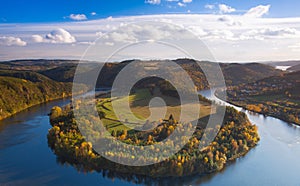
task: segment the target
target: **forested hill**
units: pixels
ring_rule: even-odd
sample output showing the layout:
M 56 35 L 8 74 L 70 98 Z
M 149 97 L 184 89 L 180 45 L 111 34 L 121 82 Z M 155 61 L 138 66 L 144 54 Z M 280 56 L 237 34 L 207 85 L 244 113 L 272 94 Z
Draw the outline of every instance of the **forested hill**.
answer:
M 29 71 L 33 71 L 48 77 L 49 78 L 58 82 L 72 82 L 77 65 L 80 61 L 70 60 L 17 60 L 19 61 L 0 62 L 0 69 L 21 70 Z M 252 82 L 268 77 L 282 74 L 281 70 L 277 70 L 273 67 L 268 65 L 257 63 L 246 63 L 242 64 L 236 63 L 219 63 L 220 66 L 223 72 L 226 83 L 228 86 Z M 203 89 L 208 88 L 207 82 L 204 74 L 201 68 L 197 64 L 198 61 L 190 59 L 178 59 L 173 61 L 169 60 L 167 61 L 171 62 L 175 62 L 180 65 L 183 69 L 187 71 L 194 81 L 199 90 Z M 118 63 L 106 63 L 100 74 L 98 86 L 111 86 L 117 74 L 128 64 L 136 60 L 129 60 Z M 200 64 L 209 68 L 217 65 L 216 63 L 201 61 Z M 81 72 L 83 76 L 91 70 L 96 70 L 87 66 L 85 72 Z M 164 62 L 167 60 L 161 61 L 144 61 L 150 64 L 160 62 Z
M 282 72 L 278 70 L 271 66 L 263 64 L 257 63 L 219 63 L 220 66 L 223 73 L 226 84 L 229 86 L 247 83 L 256 81 L 264 78 L 273 76 L 278 75 L 280 75 Z M 193 77 L 193 76 L 200 77 L 200 75 L 199 71 L 202 72 L 202 70 L 198 67 L 195 64 L 196 61 L 188 59 L 177 59 L 179 60 L 175 60 L 175 62 L 182 66 L 189 74 Z M 202 65 L 207 66 L 211 66 L 216 65 L 216 63 L 208 62 L 200 62 Z
M 292 72 L 300 71 L 300 64 L 293 66 L 287 69 L 289 71 L 294 71 Z M 299 61 L 299 63 L 300 63 L 300 62 Z
M 47 77 L 35 72 L 25 71 L 0 70 L 0 88 L 1 92 L 0 97 L 0 120 L 10 116 L 25 109 L 38 104 L 52 100 L 61 98 L 66 97 L 71 95 L 72 85 L 71 83 L 63 83 L 52 80 Z
M 256 63 L 236 64 L 238 63 L 219 63 L 225 79 L 226 85 L 230 86 L 235 85 L 243 84 L 256 81 L 264 78 L 282 74 L 281 70 L 277 70 L 273 67 L 267 65 Z M 182 67 L 191 77 L 199 90 L 208 89 L 209 87 L 207 82 L 206 77 L 202 70 L 197 63 L 197 61 L 189 59 L 178 59 L 173 61 Z M 133 61 L 127 61 L 120 63 L 112 63 L 106 64 L 101 73 L 98 83 L 99 86 L 111 86 L 116 76 L 126 65 Z M 212 69 L 216 68 L 217 63 L 208 62 L 202 61 L 200 65 L 209 68 L 207 69 Z M 174 70 L 174 77 L 182 78 L 179 71 Z M 217 86 L 219 82 L 218 83 L 218 79 L 213 79 L 214 84 Z M 156 63 L 160 61 L 147 61 L 151 66 L 151 63 Z M 210 73 L 215 73 L 214 71 Z
M 29 71 L 41 71 L 58 67 L 65 66 L 76 66 L 76 63 L 77 65 L 79 61 L 77 60 L 52 60 L 40 59 L 36 59 L 30 60 L 32 59 L 27 59 L 25 60 L 17 60 L 0 62 L 0 69 L 4 69 Z
M 227 84 L 231 86 L 232 85 L 237 85 L 252 82 L 269 77 L 279 75 L 283 72 L 277 70 L 270 66 L 262 64 L 257 63 L 253 63 L 241 64 L 233 63 L 235 64 L 221 64 L 222 68 L 225 78 Z

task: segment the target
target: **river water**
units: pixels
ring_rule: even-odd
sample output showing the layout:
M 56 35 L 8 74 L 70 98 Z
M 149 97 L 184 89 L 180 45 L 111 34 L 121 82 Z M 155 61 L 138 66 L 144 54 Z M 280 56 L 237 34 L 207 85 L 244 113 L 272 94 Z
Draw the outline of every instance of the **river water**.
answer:
M 30 108 L 12 117 L 0 122 L 0 184 L 17 185 L 103 185 L 143 185 L 147 184 L 172 185 L 274 185 L 300 185 L 299 173 L 300 167 L 300 128 L 277 119 L 257 114 L 253 114 L 247 111 L 246 112 L 251 121 L 259 127 L 259 131 L 261 138 L 259 145 L 253 149 L 245 156 L 229 164 L 223 171 L 213 174 L 201 176 L 197 175 L 185 178 L 173 179 L 169 178 L 160 180 L 152 180 L 145 182 L 139 183 L 122 175 L 109 176 L 109 178 L 101 173 L 84 173 L 77 170 L 73 166 L 63 165 L 56 160 L 56 157 L 47 145 L 47 133 L 50 126 L 49 119 L 47 115 L 53 106 L 57 105 L 60 106 L 67 104 L 70 100 L 59 100 Z M 212 95 L 210 91 L 201 91 L 200 94 L 220 102 L 222 102 Z M 242 110 L 241 108 L 236 107 L 237 109 Z

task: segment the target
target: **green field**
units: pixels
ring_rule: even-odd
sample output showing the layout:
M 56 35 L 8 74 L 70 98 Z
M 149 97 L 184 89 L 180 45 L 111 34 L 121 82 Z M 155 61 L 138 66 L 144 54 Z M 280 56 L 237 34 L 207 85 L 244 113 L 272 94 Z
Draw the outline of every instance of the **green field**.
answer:
M 199 102 L 201 103 L 192 103 L 185 105 L 181 106 L 180 101 L 173 97 L 162 95 L 159 96 L 166 102 L 167 107 L 152 107 L 149 110 L 149 103 L 151 99 L 156 98 L 151 95 L 148 89 L 141 89 L 130 95 L 126 97 L 118 98 L 99 98 L 97 101 L 97 108 L 99 113 L 103 113 L 105 117 L 101 118 L 102 122 L 109 132 L 116 131 L 128 130 L 128 127 L 133 128 L 137 126 L 143 126 L 139 123 L 138 125 L 131 117 L 131 112 L 137 118 L 145 121 L 146 122 L 148 118 L 150 122 L 153 122 L 169 118 L 171 114 L 173 115 L 175 120 L 180 121 L 181 107 L 200 107 L 199 119 L 211 114 L 211 107 L 209 103 Z M 129 100 L 131 110 L 129 112 L 125 107 L 120 107 L 121 118 L 118 118 L 115 113 L 112 104 L 125 102 L 125 103 Z M 148 117 L 153 113 L 159 113 L 166 113 L 163 117 L 159 118 L 155 118 Z

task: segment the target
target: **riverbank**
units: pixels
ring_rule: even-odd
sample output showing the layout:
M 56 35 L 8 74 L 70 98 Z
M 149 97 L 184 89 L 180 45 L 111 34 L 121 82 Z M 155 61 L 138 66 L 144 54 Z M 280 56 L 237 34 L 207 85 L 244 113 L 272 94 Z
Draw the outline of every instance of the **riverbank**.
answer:
M 264 115 L 264 116 L 268 116 L 276 118 L 286 122 L 292 125 L 295 125 L 300 126 L 300 121 L 297 119 L 289 119 L 289 117 L 284 113 L 277 112 L 275 113 L 270 111 L 273 111 L 269 108 L 270 109 L 263 109 L 260 107 L 264 107 L 263 103 L 257 103 L 255 104 L 251 102 L 247 103 L 245 98 L 243 102 L 233 101 L 231 100 L 233 99 L 227 97 L 228 100 L 223 100 L 221 95 L 220 97 L 218 91 L 215 91 L 214 95 L 219 99 L 232 105 L 243 108 L 245 110 L 251 111 L 251 112 Z M 277 110 L 279 110 L 278 107 Z M 259 105 L 261 106 L 258 106 Z M 277 113 L 279 114 L 276 114 Z
M 67 97 L 71 96 L 72 92 L 72 83 L 67 83 L 57 82 L 46 77 L 40 74 L 34 72 L 18 71 L 0 70 L 0 88 L 1 92 L 0 97 L 0 119 L 7 118 L 23 110 L 42 103 L 49 101 Z
M 268 116 L 276 118 L 281 120 L 291 125 L 295 125 L 300 126 L 300 123 L 295 123 L 297 122 L 293 120 L 285 119 L 287 118 L 280 115 L 275 114 L 267 112 L 259 112 L 254 109 L 248 109 L 250 108 L 246 106 L 235 102 L 229 101 L 225 101 L 235 106 L 237 106 L 249 111 L 250 111 L 254 113 L 261 114 L 265 116 Z
M 1 92 L 0 97 L 0 120 L 7 118 L 18 113 L 23 110 L 31 107 L 36 105 L 59 99 L 70 97 L 72 96 L 72 92 L 73 82 L 59 82 L 49 78 L 37 72 L 28 70 L 18 70 L 0 69 L 0 88 Z M 80 88 L 77 94 L 83 93 L 88 88 L 84 85 L 80 85 L 81 89 Z M 12 65 L 11 68 L 16 67 Z
M 50 89 L 48 84 L 43 85 L 42 83 L 37 84 L 37 85 L 31 82 L 20 80 L 12 78 L 13 80 L 18 81 L 22 81 L 22 84 L 14 84 L 16 88 L 12 89 L 13 88 L 3 88 L 1 81 L 2 76 L 0 79 L 0 85 L 2 93 L 0 96 L 0 121 L 6 119 L 23 111 L 27 109 L 35 106 L 53 101 L 72 97 L 72 83 L 55 83 L 54 85 L 50 85 Z M 73 95 L 79 95 L 86 91 L 81 91 L 83 92 L 76 93 Z M 84 85 L 82 90 L 87 89 Z M 26 86 L 29 82 L 30 86 Z
M 27 109 L 43 104 L 48 103 L 52 101 L 55 101 L 68 98 L 72 97 L 72 95 L 69 95 L 65 96 L 49 99 L 46 101 L 44 101 L 32 104 L 24 107 L 20 109 L 19 109 L 13 113 L 2 116 L 0 116 L 0 121 L 11 117 Z

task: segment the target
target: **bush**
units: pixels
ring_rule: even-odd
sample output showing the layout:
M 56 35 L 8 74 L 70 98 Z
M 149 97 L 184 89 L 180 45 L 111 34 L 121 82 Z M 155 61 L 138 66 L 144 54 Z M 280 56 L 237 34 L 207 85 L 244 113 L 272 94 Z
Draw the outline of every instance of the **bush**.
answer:
M 52 108 L 51 111 L 50 115 L 50 119 L 53 120 L 61 116 L 62 114 L 62 109 L 60 107 L 56 106 Z

